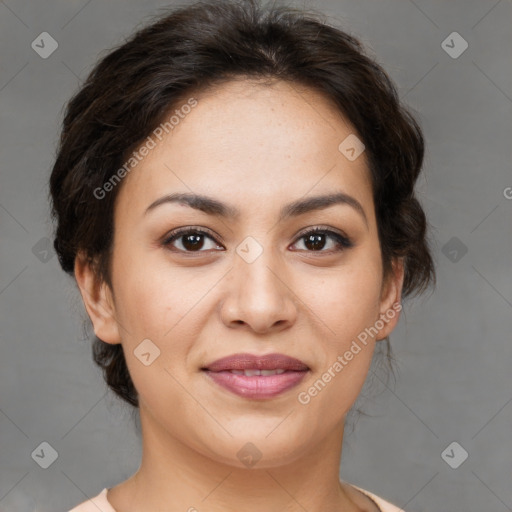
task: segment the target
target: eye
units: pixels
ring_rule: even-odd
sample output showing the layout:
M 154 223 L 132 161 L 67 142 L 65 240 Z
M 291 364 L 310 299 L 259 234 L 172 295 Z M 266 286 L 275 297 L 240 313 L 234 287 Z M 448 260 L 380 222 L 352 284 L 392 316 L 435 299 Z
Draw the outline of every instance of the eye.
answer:
M 298 249 L 301 250 L 305 250 L 309 252 L 325 252 L 329 253 L 334 252 L 338 252 L 354 246 L 351 240 L 345 236 L 331 230 L 317 227 L 299 235 L 298 241 L 303 242 L 305 249 Z M 327 242 L 330 238 L 331 243 Z
M 213 235 L 207 230 L 200 228 L 187 227 L 178 229 L 168 234 L 161 244 L 167 247 L 171 248 L 177 252 L 191 253 L 196 252 L 208 252 L 208 250 L 224 250 L 224 247 L 217 243 Z M 341 234 L 326 228 L 317 227 L 305 232 L 300 235 L 295 245 L 301 242 L 304 244 L 304 249 L 300 248 L 294 250 L 304 250 L 308 252 L 320 252 L 327 253 L 338 252 L 350 248 L 353 244 L 350 239 Z M 211 244 L 208 248 L 208 240 Z
M 174 247 L 177 251 L 186 252 L 208 252 L 205 250 L 201 250 L 207 246 L 206 240 L 211 241 L 211 246 L 205 249 L 219 249 L 223 250 L 224 248 L 218 244 L 210 233 L 204 229 L 187 227 L 178 229 L 172 232 L 163 240 L 162 244 L 167 247 Z M 178 247 L 173 245 L 175 241 L 178 241 Z

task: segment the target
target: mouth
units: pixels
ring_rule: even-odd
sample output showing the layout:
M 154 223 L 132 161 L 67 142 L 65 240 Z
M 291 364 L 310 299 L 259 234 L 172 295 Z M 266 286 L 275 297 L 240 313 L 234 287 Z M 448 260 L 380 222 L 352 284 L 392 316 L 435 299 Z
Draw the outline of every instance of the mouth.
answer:
M 307 365 L 298 359 L 281 354 L 256 355 L 250 354 L 235 354 L 215 361 L 201 369 L 214 383 L 239 396 L 250 399 L 264 399 L 273 398 L 298 385 L 303 379 L 310 369 Z

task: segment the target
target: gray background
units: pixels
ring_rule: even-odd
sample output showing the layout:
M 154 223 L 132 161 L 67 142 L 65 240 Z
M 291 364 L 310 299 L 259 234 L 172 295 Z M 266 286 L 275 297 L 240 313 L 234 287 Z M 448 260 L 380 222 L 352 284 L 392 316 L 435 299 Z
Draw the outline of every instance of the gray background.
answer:
M 512 421 L 511 340 L 512 274 L 510 270 L 512 193 L 511 155 L 512 129 L 512 8 L 511 1 L 356 0 L 306 3 L 334 17 L 333 22 L 361 37 L 396 82 L 402 97 L 420 119 L 427 141 L 425 175 L 418 188 L 430 221 L 439 282 L 435 292 L 405 304 L 405 313 L 391 339 L 400 370 L 396 383 L 370 371 L 369 399 L 358 402 L 371 417 L 360 417 L 345 440 L 340 477 L 384 497 L 411 512 L 500 512 L 512 510 Z M 46 186 L 55 151 L 63 106 L 102 53 L 119 42 L 166 3 L 155 1 L 54 0 L 43 2 L 8 0 L 0 3 L 0 123 L 1 171 L 0 202 L 0 310 L 1 332 L 0 379 L 0 511 L 63 511 L 130 476 L 139 467 L 140 439 L 128 409 L 110 395 L 91 359 L 90 344 L 82 327 L 84 312 L 73 282 L 63 274 L 53 253 L 45 251 L 45 238 L 52 237 Z M 42 469 L 30 455 L 45 440 L 58 452 L 58 459 L 47 469 Z M 458 58 L 450 57 L 440 44 L 455 30 L 470 44 Z M 30 45 L 45 30 L 58 42 L 58 49 L 45 60 Z M 446 460 L 458 462 L 464 449 L 470 456 L 455 470 L 441 456 L 452 442 L 459 443 Z

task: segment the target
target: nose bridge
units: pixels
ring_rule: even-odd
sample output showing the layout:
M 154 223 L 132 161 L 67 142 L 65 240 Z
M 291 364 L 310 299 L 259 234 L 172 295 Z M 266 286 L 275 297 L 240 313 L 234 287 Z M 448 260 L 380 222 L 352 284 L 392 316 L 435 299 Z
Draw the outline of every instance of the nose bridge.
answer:
M 273 247 L 267 247 L 259 241 L 252 237 L 247 237 L 236 249 L 228 294 L 223 308 L 224 320 L 230 323 L 240 323 L 249 324 L 255 331 L 263 331 L 277 324 L 284 325 L 294 321 L 296 314 L 295 306 L 290 289 L 284 283 L 286 274 L 281 261 Z
M 275 253 L 275 249 L 270 245 L 269 236 L 264 244 L 252 237 L 247 237 L 236 249 L 236 258 L 234 264 L 234 270 L 241 279 L 241 290 L 246 292 L 258 295 L 263 294 L 268 299 L 275 299 L 283 293 L 282 285 L 275 275 L 279 273 L 279 258 Z

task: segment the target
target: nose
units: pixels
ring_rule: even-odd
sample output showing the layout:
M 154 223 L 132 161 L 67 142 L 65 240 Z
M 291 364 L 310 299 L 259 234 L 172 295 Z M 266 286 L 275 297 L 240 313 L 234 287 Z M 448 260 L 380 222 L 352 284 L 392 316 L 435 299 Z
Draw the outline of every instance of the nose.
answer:
M 222 320 L 227 327 L 249 329 L 260 334 L 280 331 L 290 327 L 297 319 L 297 301 L 285 269 L 279 259 L 273 256 L 271 250 L 265 249 L 258 258 L 250 263 L 246 261 L 235 253 L 233 267 L 227 278 L 226 296 L 222 303 L 220 312 Z

